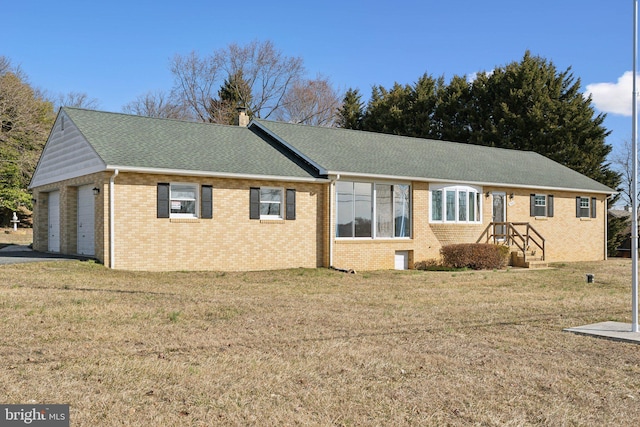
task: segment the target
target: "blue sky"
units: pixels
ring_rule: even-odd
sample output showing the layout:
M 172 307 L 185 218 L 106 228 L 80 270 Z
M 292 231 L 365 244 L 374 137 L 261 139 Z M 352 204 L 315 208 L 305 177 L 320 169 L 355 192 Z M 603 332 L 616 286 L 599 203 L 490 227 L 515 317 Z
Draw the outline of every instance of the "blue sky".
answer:
M 310 78 L 320 74 L 329 77 L 338 89 L 358 88 L 367 98 L 373 85 L 391 86 L 394 82 L 411 83 L 424 73 L 449 79 L 455 75 L 469 75 L 520 60 L 526 50 L 550 60 L 561 70 L 571 67 L 585 92 L 592 92 L 599 112 L 609 113 L 604 125 L 613 132 L 607 141 L 616 148 L 631 138 L 631 80 L 632 58 L 632 24 L 633 0 L 540 0 L 524 2 L 511 0 L 403 0 L 389 1 L 373 0 L 305 2 L 297 1 L 165 1 L 111 0 L 107 2 L 78 1 L 0 0 L 2 15 L 2 37 L 0 53 L 22 68 L 32 84 L 54 95 L 76 91 L 97 99 L 101 110 L 121 111 L 122 106 L 148 91 L 169 90 L 173 84 L 168 62 L 176 54 L 186 54 L 194 50 L 204 55 L 234 43 L 244 44 L 254 40 L 271 40 L 285 55 L 302 57 Z

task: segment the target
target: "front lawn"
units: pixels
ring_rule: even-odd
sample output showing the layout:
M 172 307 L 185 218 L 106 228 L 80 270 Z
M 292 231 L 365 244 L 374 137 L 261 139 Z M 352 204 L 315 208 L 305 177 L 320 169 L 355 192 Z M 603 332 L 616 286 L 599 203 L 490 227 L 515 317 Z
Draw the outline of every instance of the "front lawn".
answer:
M 548 270 L 437 272 L 409 271 L 360 272 L 354 275 L 322 269 L 242 273 L 151 273 L 112 271 L 92 262 L 36 263 L 0 267 L 0 327 L 2 332 L 0 386 L 3 403 L 70 403 L 72 426 L 348 425 L 637 425 L 640 420 L 640 346 L 563 333 L 563 328 L 609 320 L 630 322 L 630 261 L 617 259 L 605 262 L 568 264 Z M 586 284 L 585 274 L 595 274 L 594 284 Z

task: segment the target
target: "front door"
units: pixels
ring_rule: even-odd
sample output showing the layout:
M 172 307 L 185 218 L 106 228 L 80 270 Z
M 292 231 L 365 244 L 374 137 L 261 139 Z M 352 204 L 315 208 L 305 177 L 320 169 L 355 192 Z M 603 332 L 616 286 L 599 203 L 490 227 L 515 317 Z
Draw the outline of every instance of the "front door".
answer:
M 502 223 L 506 222 L 506 205 L 505 201 L 506 197 L 506 192 L 492 192 L 493 200 L 493 216 L 492 221 L 495 223 Z M 506 229 L 505 225 L 500 225 L 495 227 L 494 231 L 496 240 L 503 241 L 506 239 Z

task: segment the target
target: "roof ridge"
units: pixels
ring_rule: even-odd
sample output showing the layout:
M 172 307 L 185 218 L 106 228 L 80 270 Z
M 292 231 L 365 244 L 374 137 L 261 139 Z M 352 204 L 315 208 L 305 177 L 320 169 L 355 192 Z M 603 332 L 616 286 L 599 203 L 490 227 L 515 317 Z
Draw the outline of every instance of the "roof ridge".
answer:
M 150 120 L 174 122 L 187 124 L 200 125 L 204 125 L 220 127 L 225 127 L 242 129 L 246 129 L 248 128 L 235 125 L 194 121 L 183 119 L 159 117 L 146 116 L 121 112 L 115 112 L 103 110 L 88 109 L 84 108 L 63 106 L 60 110 L 73 110 L 99 114 L 122 116 L 141 120 L 145 119 Z

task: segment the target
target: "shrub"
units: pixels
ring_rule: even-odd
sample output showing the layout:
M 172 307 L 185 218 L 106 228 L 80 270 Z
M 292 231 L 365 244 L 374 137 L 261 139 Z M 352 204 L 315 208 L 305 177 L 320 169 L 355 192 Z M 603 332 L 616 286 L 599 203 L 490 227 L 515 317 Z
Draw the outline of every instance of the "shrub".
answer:
M 416 270 L 430 270 L 436 268 L 441 267 L 441 264 L 437 261 L 439 260 L 432 259 L 428 259 L 430 260 L 425 260 L 417 262 L 413 265 Z
M 443 260 L 443 265 L 455 268 L 463 268 L 465 267 L 473 269 L 498 269 L 506 267 L 510 250 L 508 246 L 489 244 L 476 244 L 459 244 L 449 245 L 442 247 L 440 252 Z

